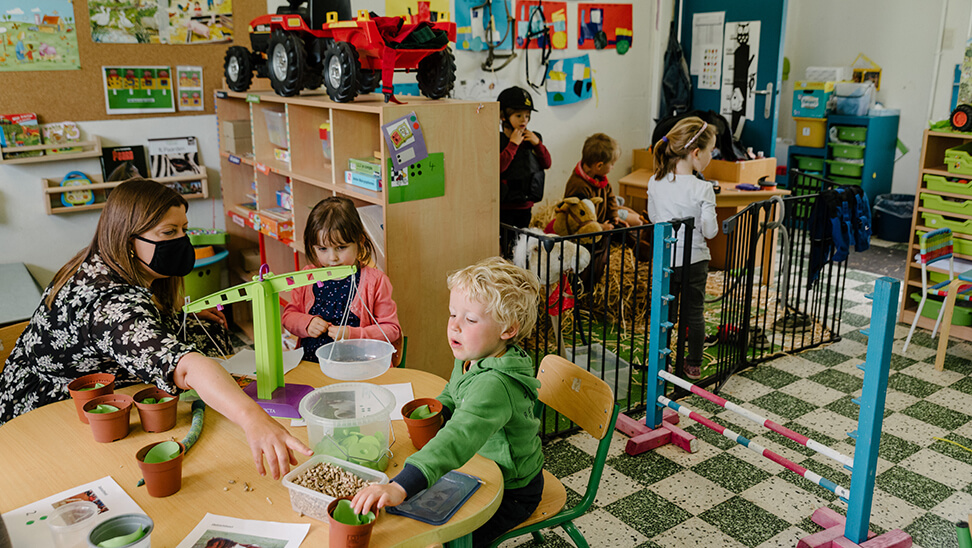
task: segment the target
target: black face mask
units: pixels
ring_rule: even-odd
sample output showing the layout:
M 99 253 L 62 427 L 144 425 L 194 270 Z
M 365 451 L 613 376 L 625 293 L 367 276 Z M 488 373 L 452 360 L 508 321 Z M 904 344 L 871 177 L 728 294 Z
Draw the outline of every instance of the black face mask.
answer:
M 154 241 L 136 235 L 135 238 L 154 245 L 155 249 L 151 261 L 146 263 L 139 258 L 141 262 L 157 273 L 164 276 L 182 277 L 187 275 L 192 271 L 195 261 L 195 255 L 193 247 L 188 236 L 170 240 Z

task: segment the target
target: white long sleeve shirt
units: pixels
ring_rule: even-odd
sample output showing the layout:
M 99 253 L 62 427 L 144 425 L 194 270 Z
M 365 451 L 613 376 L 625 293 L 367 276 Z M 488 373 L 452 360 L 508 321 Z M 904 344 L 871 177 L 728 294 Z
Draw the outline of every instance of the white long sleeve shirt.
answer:
M 691 252 L 691 264 L 709 260 L 711 256 L 705 240 L 715 237 L 718 232 L 715 195 L 711 183 L 699 179 L 693 175 L 680 175 L 668 174 L 663 180 L 656 180 L 654 176 L 649 181 L 647 189 L 647 212 L 652 223 L 666 222 L 681 218 L 693 217 L 695 222 Z M 677 232 L 678 242 L 676 246 L 673 266 L 682 266 L 684 227 Z

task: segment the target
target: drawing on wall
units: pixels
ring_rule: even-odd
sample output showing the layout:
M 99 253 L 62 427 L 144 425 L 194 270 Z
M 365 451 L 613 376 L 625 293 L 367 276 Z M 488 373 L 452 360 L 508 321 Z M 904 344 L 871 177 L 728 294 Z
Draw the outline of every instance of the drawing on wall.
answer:
M 501 90 L 508 88 L 512 85 L 505 79 L 495 77 L 498 74 L 494 72 L 484 72 L 475 78 L 457 80 L 454 91 L 454 97 L 461 100 L 496 101 L 497 97 Z
M 196 44 L 233 41 L 232 0 L 170 0 L 167 12 L 167 28 L 165 32 L 165 41 L 171 44 Z
M 534 0 L 522 0 L 516 2 L 515 11 L 516 47 L 522 49 L 544 49 L 548 47 L 548 39 L 552 49 L 567 49 L 567 32 L 566 3 Z
M 510 50 L 512 46 L 514 33 L 511 26 L 507 24 L 509 11 L 512 7 L 512 0 L 455 0 L 455 18 L 457 29 L 456 50 L 483 51 L 487 49 L 487 37 L 496 50 Z
M 553 106 L 566 105 L 590 99 L 592 95 L 593 81 L 589 55 L 585 55 L 573 58 L 561 59 L 552 62 L 547 76 L 546 87 L 548 105 Z
M 758 67 L 758 60 L 760 21 L 750 21 L 746 22 L 726 22 L 720 114 L 729 117 L 731 130 L 734 134 L 743 119 L 754 120 L 756 75 Z
M 114 67 L 102 66 L 102 72 L 105 91 L 106 110 L 109 115 L 124 114 L 174 112 L 175 106 L 170 66 Z
M 624 55 L 630 48 L 633 39 L 632 4 L 603 4 L 582 3 L 578 5 L 578 49 L 596 49 L 615 48 L 618 54 Z
M 92 41 L 99 43 L 162 43 L 165 24 L 165 9 L 160 9 L 159 0 L 90 0 L 88 4 Z
M 179 101 L 178 104 L 180 111 L 200 111 L 204 110 L 203 88 L 203 80 L 202 78 L 203 70 L 201 66 L 177 66 L 177 85 Z
M 410 14 L 419 14 L 419 0 L 385 0 L 385 16 L 404 16 Z M 429 8 L 431 12 L 438 13 L 448 13 L 450 9 L 450 2 L 447 0 L 423 0 L 430 3 Z
M 80 66 L 72 0 L 32 0 L 28 2 L 21 0 L 0 0 L 0 67 L 0 71 L 25 71 L 78 70 Z

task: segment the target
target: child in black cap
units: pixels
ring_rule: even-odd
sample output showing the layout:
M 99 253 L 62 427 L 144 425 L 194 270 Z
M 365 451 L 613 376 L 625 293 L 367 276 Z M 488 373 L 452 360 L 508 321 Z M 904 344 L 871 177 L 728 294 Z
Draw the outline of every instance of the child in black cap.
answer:
M 543 198 L 545 175 L 543 171 L 551 167 L 551 158 L 547 148 L 543 145 L 541 135 L 526 128 L 535 110 L 531 94 L 522 88 L 514 86 L 503 90 L 498 97 L 502 127 L 500 138 L 500 222 L 522 228 L 529 226 L 533 204 Z

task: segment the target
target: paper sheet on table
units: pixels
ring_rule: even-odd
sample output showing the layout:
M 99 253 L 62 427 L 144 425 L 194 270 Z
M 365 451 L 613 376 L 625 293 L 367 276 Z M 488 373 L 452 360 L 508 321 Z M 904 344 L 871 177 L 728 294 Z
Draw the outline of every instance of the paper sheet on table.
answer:
M 228 359 L 220 361 L 224 368 L 230 373 L 237 376 L 244 375 L 256 377 L 256 369 L 255 350 L 244 349 Z M 285 374 L 295 368 L 301 360 L 303 353 L 302 349 L 287 351 L 282 352 L 282 358 Z
M 110 475 L 98 480 L 69 489 L 35 502 L 2 514 L 3 519 L 13 546 L 50 546 L 52 540 L 50 530 L 44 521 L 50 516 L 54 509 L 69 502 L 80 501 L 90 501 L 98 505 L 101 512 L 97 522 L 119 515 L 130 513 L 145 513 L 138 505 L 119 485 Z
M 301 544 L 309 531 L 310 524 L 287 523 L 240 519 L 207 513 L 195 528 L 178 544 L 176 548 L 191 548 L 195 546 L 206 546 L 213 538 L 222 538 L 234 542 L 233 546 L 272 546 L 280 548 L 298 548 Z M 281 500 L 281 504 L 287 501 Z
M 392 411 L 391 416 L 391 420 L 402 420 L 403 418 L 401 411 L 402 406 L 414 399 L 413 391 L 411 383 L 401 383 L 397 384 L 381 385 L 385 388 L 392 392 L 396 400 L 396 403 Z

